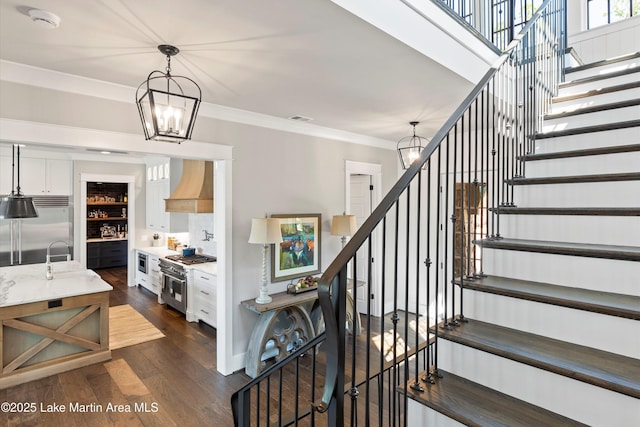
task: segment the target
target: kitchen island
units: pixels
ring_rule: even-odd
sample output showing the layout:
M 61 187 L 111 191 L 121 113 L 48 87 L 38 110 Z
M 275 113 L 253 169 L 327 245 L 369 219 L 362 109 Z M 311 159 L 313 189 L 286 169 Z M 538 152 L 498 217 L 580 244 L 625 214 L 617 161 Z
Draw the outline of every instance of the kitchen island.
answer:
M 76 261 L 53 263 L 53 280 L 45 280 L 46 264 L 36 264 L 5 267 L 0 268 L 0 360 L 2 364 L 0 375 L 0 389 L 110 359 L 109 340 L 109 293 L 113 288 L 91 270 L 86 270 Z

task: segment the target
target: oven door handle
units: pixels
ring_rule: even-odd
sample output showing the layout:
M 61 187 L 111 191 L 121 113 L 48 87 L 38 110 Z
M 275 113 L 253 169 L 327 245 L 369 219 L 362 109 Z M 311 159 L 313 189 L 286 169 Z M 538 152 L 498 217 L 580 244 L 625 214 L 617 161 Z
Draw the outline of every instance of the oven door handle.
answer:
M 168 273 L 161 272 L 161 275 L 163 279 L 163 281 L 165 277 L 180 283 L 186 285 L 187 281 L 187 278 L 183 279 Z

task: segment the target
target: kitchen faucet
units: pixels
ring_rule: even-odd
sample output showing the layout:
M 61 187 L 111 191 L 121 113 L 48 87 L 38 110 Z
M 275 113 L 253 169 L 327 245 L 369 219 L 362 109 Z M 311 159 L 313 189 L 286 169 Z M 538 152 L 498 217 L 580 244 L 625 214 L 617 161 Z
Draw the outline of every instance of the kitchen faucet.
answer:
M 68 242 L 60 240 L 58 240 L 50 243 L 47 249 L 46 260 L 46 279 L 49 280 L 53 279 L 53 275 L 51 259 L 53 257 L 57 257 L 66 256 L 66 261 L 70 261 L 70 250 Z M 67 249 L 66 254 L 51 255 L 50 252 L 52 246 L 57 243 L 61 243 L 65 245 Z

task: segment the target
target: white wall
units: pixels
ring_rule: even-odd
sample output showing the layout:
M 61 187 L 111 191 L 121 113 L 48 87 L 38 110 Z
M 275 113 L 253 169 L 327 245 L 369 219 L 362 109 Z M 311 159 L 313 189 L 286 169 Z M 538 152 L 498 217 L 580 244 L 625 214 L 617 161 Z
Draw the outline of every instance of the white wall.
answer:
M 573 33 L 569 32 L 569 36 L 568 45 L 574 48 L 584 63 L 589 63 L 622 55 L 640 51 L 640 16 L 636 16 L 631 18 L 621 21 L 589 30 Z
M 242 368 L 244 354 L 257 315 L 242 308 L 241 301 L 257 297 L 261 264 L 261 247 L 248 243 L 251 218 L 278 213 L 321 213 L 323 218 L 322 249 L 322 268 L 326 267 L 341 248 L 339 239 L 330 235 L 329 218 L 345 210 L 345 160 L 382 164 L 382 190 L 384 194 L 395 180 L 397 156 L 394 150 L 341 142 L 329 139 L 202 117 L 198 118 L 195 132 L 199 140 L 178 145 L 145 142 L 140 133 L 138 116 L 134 104 L 109 100 L 0 80 L 0 119 L 2 123 L 0 138 L 22 141 L 36 140 L 44 145 L 54 140 L 58 144 L 95 149 L 105 148 L 141 153 L 153 153 L 174 157 L 203 158 L 211 160 L 226 159 L 225 174 L 230 192 L 224 198 L 231 200 L 225 228 L 233 236 L 222 246 L 217 242 L 217 256 L 233 260 L 226 272 L 226 291 L 231 295 L 221 302 L 229 313 L 225 325 L 219 325 L 218 340 L 228 343 L 227 348 L 217 351 L 229 357 L 223 372 L 229 373 Z M 76 172 L 127 174 L 128 165 L 121 165 L 117 173 L 114 165 L 81 164 Z M 137 165 L 140 185 L 145 181 L 145 166 Z M 284 291 L 286 283 L 270 285 L 271 292 Z M 139 230 L 144 230 L 144 207 L 137 209 L 141 222 Z M 141 189 L 137 203 L 144 203 L 144 193 Z M 115 117 L 106 122 L 99 117 Z M 226 207 L 216 205 L 216 213 Z M 216 238 L 222 231 L 216 227 Z

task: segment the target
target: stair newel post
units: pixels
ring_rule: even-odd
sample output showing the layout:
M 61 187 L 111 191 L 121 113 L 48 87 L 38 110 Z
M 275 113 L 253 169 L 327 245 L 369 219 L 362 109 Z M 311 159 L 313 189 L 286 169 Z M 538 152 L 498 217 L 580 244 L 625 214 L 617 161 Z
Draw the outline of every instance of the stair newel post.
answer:
M 451 304 L 451 314 L 450 318 L 445 315 L 445 320 L 448 326 L 458 326 L 455 316 L 455 258 L 456 260 L 455 249 L 457 217 L 456 215 L 457 195 L 456 182 L 457 184 L 457 168 L 458 158 L 457 154 L 458 142 L 458 126 L 456 122 L 453 131 L 453 163 L 452 186 L 452 205 L 446 204 L 446 209 L 451 209 L 451 214 L 450 219 L 452 224 L 451 227 L 451 275 L 448 281 L 445 281 L 445 286 L 451 285 L 451 295 L 450 299 L 445 298 L 445 311 L 449 301 Z M 448 254 L 447 249 L 444 254 Z M 448 265 L 446 261 L 444 265 Z
M 416 275 L 415 279 L 416 287 L 416 293 L 415 297 L 416 303 L 415 313 L 416 313 L 415 347 L 416 351 L 415 358 L 415 378 L 414 383 L 410 386 L 413 390 L 421 392 L 424 390 L 420 384 L 419 377 L 419 353 L 418 355 L 419 344 L 420 296 L 420 264 L 420 245 L 421 203 L 422 194 L 421 189 L 422 185 L 422 169 L 418 172 L 417 179 L 417 184 L 416 229 L 415 236 L 417 236 L 416 241 Z M 427 339 L 427 345 L 426 349 L 428 349 L 428 336 Z M 428 325 L 428 317 L 427 319 L 427 327 Z M 408 330 L 408 322 L 406 322 Z M 427 245 L 429 244 L 427 239 Z

